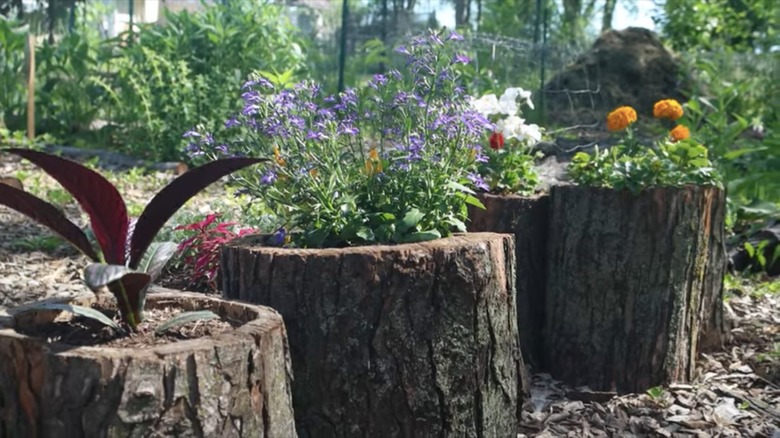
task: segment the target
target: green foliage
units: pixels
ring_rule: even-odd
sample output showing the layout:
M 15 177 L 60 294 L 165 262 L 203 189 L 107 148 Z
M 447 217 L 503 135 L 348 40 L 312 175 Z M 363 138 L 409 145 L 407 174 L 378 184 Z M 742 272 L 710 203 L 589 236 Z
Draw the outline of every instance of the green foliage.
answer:
M 756 49 L 767 51 L 773 46 L 779 43 L 780 16 L 777 12 L 776 0 L 665 0 L 664 5 L 664 14 L 653 19 L 660 25 L 663 34 L 676 50 L 684 50 L 691 49 L 749 51 Z
M 684 140 L 676 143 L 665 141 L 652 148 L 630 148 L 624 145 L 618 145 L 606 150 L 595 149 L 592 155 L 584 152 L 577 153 L 567 169 L 572 180 L 578 184 L 617 189 L 627 189 L 634 192 L 653 187 L 677 187 L 690 184 L 721 186 L 720 176 L 707 157 L 707 148 L 691 140 Z
M 479 172 L 489 187 L 491 193 L 503 193 L 523 195 L 533 194 L 539 182 L 539 176 L 535 168 L 535 160 L 537 156 L 524 147 L 509 147 L 501 150 L 486 149 L 485 154 L 489 160 L 479 165 Z
M 688 75 L 694 79 L 691 100 L 685 104 L 686 112 L 683 120 L 697 132 L 697 138 L 710 149 L 712 159 L 723 176 L 728 189 L 729 203 L 728 226 L 740 232 L 752 223 L 760 223 L 773 218 L 780 219 L 780 120 L 777 103 L 780 99 L 780 83 L 777 79 L 777 69 L 780 53 L 732 53 L 726 50 L 708 52 L 692 52 L 683 57 Z
M 199 12 L 166 13 L 164 25 L 141 24 L 133 35 L 133 44 L 128 44 L 129 33 L 107 40 L 101 39 L 95 30 L 103 6 L 91 1 L 86 10 L 80 10 L 90 21 L 72 33 L 58 37 L 55 43 L 44 42 L 36 47 L 36 109 L 37 131 L 51 134 L 62 141 L 78 144 L 97 144 L 101 147 L 112 146 L 138 157 L 158 161 L 181 160 L 182 133 L 191 126 L 203 124 L 218 132 L 220 122 L 236 108 L 240 86 L 251 71 L 281 71 L 299 74 L 304 66 L 303 43 L 285 15 L 282 6 L 251 0 L 235 0 L 225 4 L 214 4 Z M 5 18 L 0 18 L 0 116 L 11 131 L 26 129 L 26 89 L 24 81 L 24 50 L 27 29 Z M 102 121 L 105 126 L 99 133 L 91 131 L 95 121 Z
M 4 120 L 7 127 L 17 120 L 21 122 L 23 118 L 21 114 L 17 113 L 26 103 L 26 87 L 24 82 L 25 66 L 25 52 L 27 27 L 0 15 L 0 126 Z

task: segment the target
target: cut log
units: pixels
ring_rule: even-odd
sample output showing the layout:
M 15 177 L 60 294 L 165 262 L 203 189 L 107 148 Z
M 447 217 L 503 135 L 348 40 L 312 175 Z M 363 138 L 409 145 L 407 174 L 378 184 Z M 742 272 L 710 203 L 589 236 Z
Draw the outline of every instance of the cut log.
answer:
M 722 276 L 725 265 L 722 242 L 725 199 L 722 191 L 712 187 L 655 188 L 636 195 L 629 192 L 576 186 L 557 186 L 552 188 L 545 331 L 546 365 L 553 376 L 573 385 L 586 385 L 596 391 L 642 392 L 653 386 L 674 382 L 684 382 L 692 378 L 699 338 L 721 330 L 717 326 L 722 319 Z
M 288 330 L 294 374 L 293 395 L 298 434 L 303 437 L 516 436 L 523 366 L 517 339 L 514 275 L 514 244 L 512 236 L 487 233 L 475 233 L 415 244 L 324 249 L 297 249 L 265 247 L 268 236 L 255 235 L 236 239 L 222 249 L 223 292 L 226 298 L 244 300 L 274 307 L 282 314 Z
M 147 308 L 177 307 L 183 310 L 211 310 L 221 316 L 244 324 L 217 336 L 151 346 L 143 349 L 96 347 L 75 347 L 59 343 L 51 343 L 21 334 L 9 324 L 31 324 L 51 321 L 58 312 L 40 311 L 0 319 L 0 437 L 99 437 L 164 436 L 219 437 L 295 437 L 291 395 L 290 363 L 284 325 L 278 313 L 265 307 L 230 302 L 197 294 L 163 290 L 148 296 Z M 95 297 L 86 297 L 71 302 L 89 305 Z
M 469 206 L 468 232 L 492 232 L 513 234 L 515 238 L 516 276 L 518 328 L 521 350 L 524 361 L 536 371 L 543 370 L 542 361 L 542 335 L 545 300 L 546 255 L 548 235 L 549 215 L 549 195 L 527 196 L 480 194 L 478 197 L 486 209 Z

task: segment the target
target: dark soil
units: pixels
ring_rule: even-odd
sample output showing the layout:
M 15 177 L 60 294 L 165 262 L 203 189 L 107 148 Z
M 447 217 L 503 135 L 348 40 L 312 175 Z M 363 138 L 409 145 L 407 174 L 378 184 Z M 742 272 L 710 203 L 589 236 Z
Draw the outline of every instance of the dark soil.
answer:
M 180 313 L 179 309 L 166 308 L 162 309 L 149 309 L 144 312 L 144 321 L 138 325 L 137 332 L 127 335 L 118 332 L 113 328 L 107 326 L 93 319 L 81 316 L 66 320 L 59 320 L 30 327 L 19 327 L 18 331 L 26 335 L 43 339 L 50 343 L 59 343 L 74 346 L 94 346 L 114 348 L 140 348 L 165 344 L 185 340 L 216 336 L 238 325 L 221 319 L 198 320 L 189 322 L 167 330 L 162 334 L 155 333 L 155 329 Z M 118 320 L 116 309 L 94 306 L 93 308 L 105 314 L 113 320 Z

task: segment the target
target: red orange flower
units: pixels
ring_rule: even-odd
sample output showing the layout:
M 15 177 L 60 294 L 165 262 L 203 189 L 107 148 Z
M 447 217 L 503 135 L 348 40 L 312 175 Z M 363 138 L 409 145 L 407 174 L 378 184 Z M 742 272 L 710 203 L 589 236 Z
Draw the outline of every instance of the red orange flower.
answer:
M 682 107 L 678 101 L 674 99 L 665 99 L 655 103 L 653 110 L 653 114 L 655 118 L 663 119 L 676 120 L 683 116 L 684 112 Z
M 637 121 L 637 113 L 631 106 L 623 106 L 618 108 L 617 108 L 608 114 L 606 122 L 608 130 L 615 132 L 624 130 L 631 124 Z

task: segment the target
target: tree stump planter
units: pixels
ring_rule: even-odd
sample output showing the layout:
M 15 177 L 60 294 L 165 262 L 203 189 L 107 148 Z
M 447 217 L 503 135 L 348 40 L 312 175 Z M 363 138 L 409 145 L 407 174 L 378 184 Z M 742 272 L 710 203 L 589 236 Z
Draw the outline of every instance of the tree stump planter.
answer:
M 723 239 L 725 197 L 723 191 L 710 187 L 654 188 L 636 195 L 623 191 L 574 186 L 552 187 L 545 332 L 546 362 L 552 375 L 572 385 L 587 385 L 596 390 L 616 390 L 620 392 L 642 392 L 653 386 L 676 381 L 686 381 L 692 377 L 699 339 L 718 337 L 722 329 L 722 282 L 725 265 Z
M 518 330 L 521 349 L 524 361 L 538 371 L 544 369 L 542 362 L 543 342 L 542 334 L 544 317 L 548 230 L 549 222 L 549 195 L 528 196 L 481 194 L 477 196 L 486 208 L 484 209 L 469 206 L 468 232 L 489 232 L 513 234 L 515 238 L 516 275 Z
M 176 307 L 182 310 L 210 310 L 241 325 L 209 338 L 199 338 L 140 348 L 76 347 L 60 343 L 51 343 L 19 333 L 24 327 L 51 322 L 60 313 L 53 311 L 32 312 L 0 318 L 0 437 L 139 437 L 156 436 L 231 437 L 296 437 L 292 407 L 289 356 L 284 325 L 279 314 L 265 307 L 231 302 L 198 294 L 163 290 L 148 296 L 147 309 Z M 94 295 L 70 301 L 75 304 L 90 305 L 96 301 Z
M 324 249 L 293 249 L 262 246 L 269 236 L 254 235 L 237 239 L 222 248 L 223 293 L 226 298 L 244 300 L 274 307 L 282 314 L 288 330 L 294 374 L 293 396 L 298 434 L 302 437 L 516 436 L 523 363 L 517 340 L 514 276 L 514 244 L 512 236 L 479 232 L 415 244 Z

